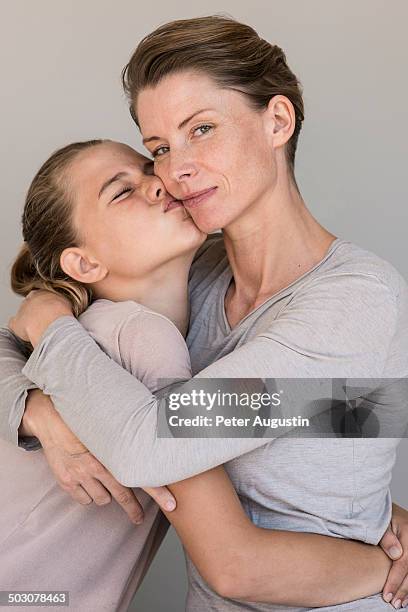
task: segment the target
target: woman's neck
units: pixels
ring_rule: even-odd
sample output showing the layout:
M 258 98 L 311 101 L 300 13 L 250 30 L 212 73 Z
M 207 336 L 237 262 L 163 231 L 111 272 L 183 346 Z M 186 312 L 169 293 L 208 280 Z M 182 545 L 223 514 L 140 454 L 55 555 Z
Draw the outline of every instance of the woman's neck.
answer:
M 95 297 L 108 299 L 114 301 L 123 301 L 132 300 L 170 319 L 178 328 L 184 337 L 187 331 L 189 319 L 188 284 L 188 275 L 193 256 L 188 259 L 184 258 L 167 263 L 144 278 L 132 279 L 128 277 L 118 277 L 114 278 L 110 275 L 93 288 Z
M 225 228 L 223 232 L 226 249 L 233 276 L 233 281 L 228 290 L 225 303 L 228 320 L 232 326 L 238 323 L 241 319 L 271 296 L 290 284 L 316 265 L 324 256 L 335 237 L 318 223 L 310 213 L 293 182 L 288 179 L 277 183 L 272 194 L 267 195 L 251 207 L 241 217 Z

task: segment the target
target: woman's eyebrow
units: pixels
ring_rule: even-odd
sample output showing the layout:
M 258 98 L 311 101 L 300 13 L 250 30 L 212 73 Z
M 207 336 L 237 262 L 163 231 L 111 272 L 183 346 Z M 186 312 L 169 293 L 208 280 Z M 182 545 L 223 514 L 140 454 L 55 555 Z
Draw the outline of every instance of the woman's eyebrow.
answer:
M 98 199 L 99 199 L 104 191 L 113 183 L 128 175 L 128 173 L 126 172 L 119 172 L 104 183 L 101 188 L 98 195 Z
M 205 109 L 201 109 L 195 112 L 191 115 L 185 119 L 179 124 L 177 129 L 181 129 L 192 119 L 197 115 L 204 112 L 212 111 L 214 109 L 206 108 Z M 160 140 L 160 137 L 156 136 L 151 136 L 153 137 L 144 138 L 142 142 L 145 144 L 152 141 L 156 140 Z

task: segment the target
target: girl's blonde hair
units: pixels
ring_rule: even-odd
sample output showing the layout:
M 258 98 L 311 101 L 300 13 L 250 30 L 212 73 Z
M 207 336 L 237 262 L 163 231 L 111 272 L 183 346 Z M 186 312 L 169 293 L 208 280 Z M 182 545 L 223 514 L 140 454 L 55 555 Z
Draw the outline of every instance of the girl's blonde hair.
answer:
M 80 245 L 78 234 L 72 223 L 73 199 L 69 184 L 68 168 L 80 152 L 97 145 L 103 144 L 106 140 L 98 139 L 70 144 L 54 152 L 35 175 L 27 194 L 22 219 L 22 226 L 24 243 L 11 269 L 11 287 L 15 293 L 25 296 L 33 289 L 45 289 L 55 293 L 64 295 L 71 303 L 74 315 L 78 317 L 92 301 L 92 292 L 90 287 L 71 278 L 62 270 L 60 263 L 61 254 L 66 248 Z

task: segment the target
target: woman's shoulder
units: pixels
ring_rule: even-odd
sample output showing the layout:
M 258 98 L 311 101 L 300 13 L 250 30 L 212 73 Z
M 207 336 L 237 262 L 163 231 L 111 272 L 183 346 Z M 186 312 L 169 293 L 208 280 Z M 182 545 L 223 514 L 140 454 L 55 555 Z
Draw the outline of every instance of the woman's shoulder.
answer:
M 369 250 L 349 241 L 341 239 L 337 239 L 333 244 L 328 256 L 323 260 L 322 265 L 317 267 L 308 280 L 312 282 L 322 278 L 327 279 L 332 278 L 334 284 L 341 279 L 341 285 L 343 288 L 348 278 L 354 286 L 356 278 L 362 278 L 370 279 L 373 284 L 377 283 L 387 288 L 394 297 L 398 297 L 407 291 L 407 284 L 405 280 L 399 272 L 391 263 Z

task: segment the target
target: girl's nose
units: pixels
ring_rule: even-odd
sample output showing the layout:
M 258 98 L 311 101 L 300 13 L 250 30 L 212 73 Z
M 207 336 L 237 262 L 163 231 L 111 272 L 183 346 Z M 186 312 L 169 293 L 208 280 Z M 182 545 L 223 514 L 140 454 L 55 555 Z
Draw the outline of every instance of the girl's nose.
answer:
M 147 184 L 147 188 L 146 193 L 148 201 L 153 204 L 157 204 L 163 201 L 167 194 L 166 190 L 162 182 L 158 177 L 154 176 L 155 177 L 149 177 L 149 180 Z

